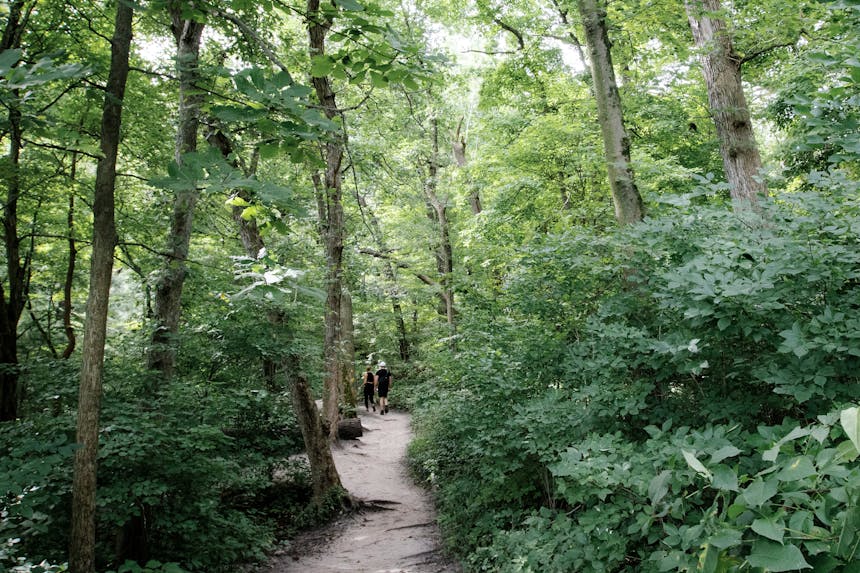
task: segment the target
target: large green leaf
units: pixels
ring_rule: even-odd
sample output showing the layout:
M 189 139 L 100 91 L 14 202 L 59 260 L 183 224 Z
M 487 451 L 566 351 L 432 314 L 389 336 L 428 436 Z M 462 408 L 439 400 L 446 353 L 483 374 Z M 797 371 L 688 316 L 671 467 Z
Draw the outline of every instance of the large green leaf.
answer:
M 777 573 L 787 571 L 810 568 L 812 567 L 806 560 L 799 548 L 793 545 L 783 545 L 770 541 L 760 541 L 755 543 L 747 562 L 754 567 L 762 567 L 768 571 Z
M 860 414 L 860 408 L 856 407 L 844 409 L 840 414 L 840 422 L 843 429 L 859 454 L 860 452 L 860 424 L 858 421 L 858 414 Z
M 752 530 L 762 536 L 777 542 L 782 543 L 785 529 L 785 523 L 781 520 L 760 518 L 753 521 L 751 525 Z

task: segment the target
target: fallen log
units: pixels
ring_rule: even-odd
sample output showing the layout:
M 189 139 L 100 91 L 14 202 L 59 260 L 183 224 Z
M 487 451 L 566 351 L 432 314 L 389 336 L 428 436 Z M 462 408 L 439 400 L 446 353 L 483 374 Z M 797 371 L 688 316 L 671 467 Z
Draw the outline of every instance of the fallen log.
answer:
M 338 422 L 338 437 L 341 439 L 357 439 L 363 435 L 363 430 L 360 418 L 346 418 L 348 419 L 343 419 Z

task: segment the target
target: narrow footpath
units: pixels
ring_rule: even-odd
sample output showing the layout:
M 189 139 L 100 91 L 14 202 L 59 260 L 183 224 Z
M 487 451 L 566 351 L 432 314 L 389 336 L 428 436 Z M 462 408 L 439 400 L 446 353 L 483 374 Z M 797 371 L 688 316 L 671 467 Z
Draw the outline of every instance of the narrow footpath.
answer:
M 415 484 L 408 474 L 406 463 L 406 448 L 412 437 L 409 414 L 395 410 L 383 416 L 378 412 L 366 412 L 361 408 L 361 416 L 364 435 L 356 440 L 344 440 L 333 448 L 333 456 L 344 487 L 355 497 L 369 503 L 372 507 L 344 516 L 328 527 L 299 536 L 289 547 L 274 558 L 267 573 L 456 573 L 461 569 L 442 555 L 435 511 L 428 493 Z

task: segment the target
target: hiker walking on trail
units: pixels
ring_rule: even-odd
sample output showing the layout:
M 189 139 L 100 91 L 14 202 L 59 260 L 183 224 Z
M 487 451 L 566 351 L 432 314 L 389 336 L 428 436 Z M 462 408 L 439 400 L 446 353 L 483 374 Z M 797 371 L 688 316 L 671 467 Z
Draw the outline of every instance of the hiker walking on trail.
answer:
M 374 412 L 377 410 L 374 402 L 374 395 L 376 387 L 375 378 L 374 374 L 371 370 L 371 366 L 367 366 L 363 377 L 364 387 L 364 402 L 366 410 L 369 410 L 369 405 L 372 406 Z
M 379 369 L 376 373 L 377 385 L 381 414 L 385 414 L 389 411 L 388 404 L 388 393 L 392 383 L 392 376 L 384 361 L 379 361 Z

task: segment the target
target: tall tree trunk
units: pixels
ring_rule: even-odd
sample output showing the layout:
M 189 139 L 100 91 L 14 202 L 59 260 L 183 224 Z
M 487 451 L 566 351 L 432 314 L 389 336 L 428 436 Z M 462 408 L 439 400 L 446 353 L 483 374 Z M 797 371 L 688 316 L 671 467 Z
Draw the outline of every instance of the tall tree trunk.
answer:
M 341 167 L 344 151 L 344 134 L 333 134 L 325 144 L 323 152 L 326 166 L 323 182 L 318 180 L 318 194 L 322 197 L 321 206 L 321 226 L 326 257 L 326 288 L 324 353 L 325 357 L 325 375 L 323 399 L 323 414 L 329 426 L 329 434 L 332 440 L 337 440 L 338 406 L 344 392 L 343 363 L 342 289 L 344 234 L 344 217 L 342 199 Z M 320 0 L 307 0 L 309 51 L 311 56 L 325 55 L 325 38 L 332 23 L 330 17 L 320 10 Z M 328 77 L 312 78 L 316 95 L 327 118 L 332 120 L 341 113 L 337 108 L 335 95 Z
M 466 148 L 466 141 L 465 136 L 461 133 L 463 121 L 462 117 L 457 127 L 457 131 L 452 142 L 452 150 L 455 161 L 458 167 L 462 169 L 467 166 Z M 482 209 L 480 194 L 477 187 L 470 178 L 466 181 L 469 188 L 469 194 L 468 198 L 473 215 L 481 214 Z
M 73 153 L 70 176 L 72 185 L 69 196 L 67 220 L 68 244 L 69 251 L 64 288 L 64 295 L 62 313 L 63 325 L 67 343 L 62 355 L 64 359 L 70 358 L 76 347 L 75 331 L 71 323 L 72 309 L 72 293 L 77 253 L 74 228 L 75 200 L 75 190 L 77 166 L 77 154 Z
M 342 488 L 341 483 L 332 458 L 327 435 L 320 420 L 319 412 L 311 396 L 307 381 L 300 373 L 300 358 L 294 353 L 288 353 L 286 361 L 289 387 L 292 402 L 304 440 L 312 476 L 314 493 L 317 498 L 321 498 L 334 488 Z M 254 219 L 246 220 L 241 216 L 242 208 L 234 206 L 233 217 L 239 229 L 239 234 L 247 255 L 256 259 L 265 245 L 264 240 Z M 280 391 L 282 387 L 278 380 L 279 372 L 285 361 L 281 358 L 266 355 L 262 361 L 262 374 L 268 390 L 272 392 Z M 214 148 L 218 149 L 225 159 L 235 157 L 233 144 L 221 130 L 211 129 L 205 138 Z M 269 307 L 266 312 L 266 319 L 273 329 L 288 329 L 286 313 Z M 247 177 L 255 174 L 259 155 L 255 149 L 250 165 L 244 172 Z M 239 189 L 236 194 L 247 201 L 253 199 L 246 189 Z M 231 162 L 234 167 L 239 167 L 239 163 L 235 159 Z
M 344 387 L 343 398 L 346 406 L 355 408 L 357 402 L 356 385 L 357 375 L 355 369 L 355 353 L 354 334 L 353 305 L 351 295 L 348 289 L 344 288 L 342 292 L 341 303 L 341 316 L 342 338 L 341 344 Z
M 734 52 L 732 39 L 720 14 L 721 10 L 720 0 L 685 0 L 686 11 L 696 46 L 701 52 L 701 60 L 710 106 L 718 137 L 724 168 L 735 210 L 743 210 L 756 207 L 760 196 L 766 195 L 766 186 L 756 179 L 760 173 L 762 166 L 743 89 L 741 77 L 741 58 Z
M 19 379 L 17 329 L 27 296 L 26 289 L 27 268 L 21 262 L 17 208 L 21 190 L 20 167 L 20 155 L 23 144 L 21 112 L 17 105 L 18 91 L 13 89 L 8 115 L 9 151 L 5 161 L 7 195 L 2 217 L 6 260 L 6 280 L 8 284 L 8 293 L 0 280 L 0 422 L 17 419 L 19 402 Z M 35 2 L 16 0 L 10 3 L 7 20 L 0 43 L 0 51 L 19 48 L 30 13 L 35 6 Z
M 178 333 L 181 310 L 181 296 L 187 272 L 186 263 L 189 251 L 194 211 L 198 196 L 197 189 L 184 189 L 176 192 L 167 249 L 167 256 L 156 285 L 154 327 L 147 359 L 148 367 L 159 372 L 167 379 L 174 373 L 176 354 L 176 337 Z M 200 108 L 204 98 L 197 84 L 199 77 L 199 53 L 204 24 L 190 20 L 183 20 L 180 7 L 174 4 L 171 8 L 172 26 L 177 49 L 177 62 L 179 81 L 179 100 L 178 123 L 175 150 L 175 162 L 181 166 L 184 155 L 196 151 L 198 134 Z
M 101 157 L 97 166 L 93 211 L 93 239 L 89 289 L 83 341 L 76 440 L 80 447 L 75 451 L 69 562 L 71 573 L 95 573 L 95 526 L 98 438 L 106 328 L 114 249 L 117 241 L 114 216 L 114 193 L 123 101 L 129 66 L 129 55 L 132 33 L 133 8 L 130 3 L 118 1 L 114 32 L 111 44 L 111 61 L 101 127 Z
M 438 178 L 439 147 L 438 134 L 438 120 L 434 117 L 431 121 L 431 155 L 428 165 L 428 176 L 424 186 L 424 191 L 428 206 L 428 215 L 438 226 L 439 235 L 436 243 L 435 254 L 440 280 L 440 300 L 439 313 L 446 318 L 452 336 L 456 330 L 454 306 L 453 273 L 453 253 L 450 238 L 450 231 L 447 216 L 447 202 L 439 197 L 437 192 Z
M 395 322 L 397 329 L 399 353 L 402 362 L 410 362 L 410 345 L 405 324 L 402 307 L 397 289 L 397 281 L 393 263 L 387 258 L 382 258 L 383 272 L 392 289 L 390 294 Z M 387 253 L 388 249 L 376 214 L 371 210 L 364 196 L 356 192 L 357 200 L 362 211 L 368 213 L 368 222 L 377 247 L 380 253 Z
M 616 219 L 621 226 L 640 221 L 644 215 L 643 201 L 636 186 L 631 165 L 630 148 L 630 140 L 624 124 L 621 103 L 612 62 L 606 22 L 606 12 L 603 0 L 577 0 L 579 11 L 584 24 L 587 44 L 591 61 L 591 69 L 598 112 L 598 117 L 602 132 L 609 181 L 614 203 Z

